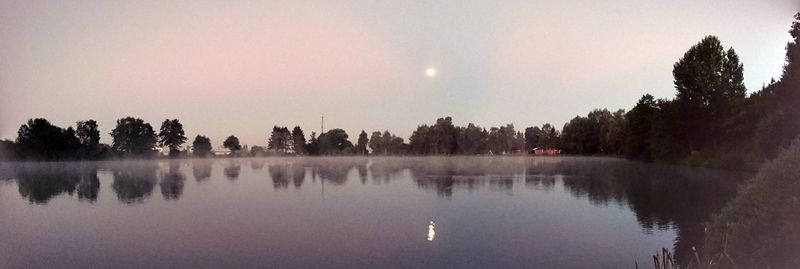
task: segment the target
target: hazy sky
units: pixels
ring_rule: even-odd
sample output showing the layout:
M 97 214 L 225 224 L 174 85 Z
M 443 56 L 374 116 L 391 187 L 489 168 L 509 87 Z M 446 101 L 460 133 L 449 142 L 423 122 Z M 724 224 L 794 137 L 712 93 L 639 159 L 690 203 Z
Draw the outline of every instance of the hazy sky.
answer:
M 717 35 L 726 47 L 734 46 L 744 64 L 746 85 L 752 93 L 781 72 L 792 15 L 800 10 L 798 0 L 552 1 L 81 1 L 0 1 L 0 138 L 15 139 L 18 127 L 31 117 L 44 117 L 62 128 L 84 119 L 97 119 L 106 144 L 116 119 L 129 115 L 143 118 L 157 129 L 165 118 L 180 118 L 191 141 L 196 134 L 209 135 L 216 148 L 227 135 L 236 134 L 245 145 L 264 145 L 273 125 L 301 126 L 309 134 L 320 129 L 320 114 L 325 112 L 325 128 L 343 127 L 354 141 L 360 131 L 389 130 L 406 138 L 417 125 L 449 114 L 460 126 L 470 122 L 487 127 L 513 122 L 518 129 L 549 122 L 561 127 L 568 119 L 596 108 L 631 108 L 641 95 L 649 92 L 658 97 L 674 97 L 671 72 L 673 63 L 691 46 L 707 35 Z M 429 66 L 438 70 L 432 79 L 424 74 Z

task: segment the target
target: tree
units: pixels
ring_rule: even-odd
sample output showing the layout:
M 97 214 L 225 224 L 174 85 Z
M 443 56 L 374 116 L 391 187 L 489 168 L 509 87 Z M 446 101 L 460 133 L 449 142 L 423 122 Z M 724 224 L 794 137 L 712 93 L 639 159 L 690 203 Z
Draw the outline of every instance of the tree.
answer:
M 359 135 L 359 136 L 356 147 L 355 148 L 356 154 L 361 155 L 366 155 L 368 154 L 367 147 L 369 140 L 367 133 L 363 129 Z
M 305 154 L 305 150 L 304 148 L 307 141 L 306 141 L 303 130 L 298 126 L 295 126 L 292 131 L 291 133 L 292 149 L 293 149 L 295 153 L 300 155 Z
M 372 154 L 377 155 L 381 155 L 386 154 L 386 150 L 384 144 L 382 136 L 382 133 L 378 131 L 374 131 L 376 132 L 372 132 L 372 134 L 369 140 L 368 144 L 369 146 L 372 150 Z
M 651 144 L 653 133 L 653 125 L 655 120 L 657 107 L 654 97 L 650 94 L 646 94 L 640 98 L 636 105 L 626 116 L 627 122 L 626 128 L 627 138 L 625 145 L 625 153 L 629 158 L 646 160 L 650 160 L 653 156 L 652 151 L 653 147 Z
M 319 150 L 321 154 L 330 155 L 339 155 L 352 153 L 353 144 L 348 140 L 348 136 L 346 131 L 337 128 L 324 133 L 319 136 Z
M 312 132 L 310 136 L 310 140 L 309 141 L 305 146 L 305 151 L 310 155 L 320 155 L 319 145 L 319 141 L 317 137 L 315 132 Z
M 161 146 L 167 146 L 169 149 L 169 156 L 175 156 L 179 154 L 179 147 L 188 140 L 186 139 L 182 124 L 176 119 L 171 120 L 167 119 L 162 123 L 159 134 L 159 142 Z
M 0 140 L 0 161 L 6 161 L 15 160 L 18 158 L 17 153 L 17 146 L 13 141 L 5 140 Z
M 194 140 L 192 144 L 193 154 L 196 156 L 201 157 L 205 157 L 209 155 L 211 153 L 212 149 L 212 145 L 210 139 L 207 137 L 199 135 L 197 135 Z
M 792 39 L 786 46 L 786 63 L 783 68 L 783 72 L 779 81 L 772 84 L 764 89 L 765 93 L 761 101 L 757 106 L 772 108 L 768 113 L 764 114 L 762 110 L 752 114 L 761 114 L 762 116 L 758 121 L 756 128 L 758 145 L 765 151 L 767 156 L 774 156 L 780 148 L 786 147 L 792 140 L 800 134 L 800 89 L 800 13 L 797 13 L 789 32 Z
M 542 132 L 540 128 L 535 126 L 533 127 L 529 127 L 525 129 L 524 138 L 525 136 L 525 148 L 528 153 L 532 153 L 534 148 L 540 147 L 540 139 L 542 135 Z
M 23 125 L 19 128 L 16 142 L 20 152 L 26 159 L 43 160 L 55 160 L 73 158 L 75 157 L 75 153 L 80 144 L 74 130 L 70 127 L 66 130 L 53 125 L 45 119 L 41 118 L 27 120 L 27 124 Z
M 719 145 L 715 144 L 723 135 L 723 127 L 731 112 L 736 110 L 744 102 L 746 90 L 743 83 L 743 67 L 739 61 L 738 56 L 732 48 L 726 51 L 717 37 L 709 36 L 690 48 L 674 66 L 673 73 L 675 87 L 677 91 L 676 103 L 681 120 L 680 128 L 684 131 L 678 134 L 678 142 L 687 146 L 689 150 L 715 149 Z
M 542 136 L 540 138 L 541 148 L 547 148 L 551 149 L 557 147 L 560 134 L 551 124 L 547 123 L 542 125 L 541 132 Z
M 430 127 L 426 125 L 420 125 L 412 134 L 409 139 L 410 152 L 413 154 L 427 154 L 431 152 Z
M 137 155 L 147 154 L 151 153 L 156 142 L 156 136 L 151 126 L 138 118 L 126 117 L 127 118 L 118 119 L 117 124 L 110 134 L 113 140 L 112 145 L 112 150 L 122 153 Z
M 275 150 L 280 152 L 285 153 L 289 150 L 292 145 L 292 138 L 290 133 L 287 127 L 282 127 L 274 126 L 270 136 L 268 140 L 268 149 Z
M 242 147 L 240 143 L 238 138 L 232 135 L 225 139 L 223 143 L 223 147 L 229 150 L 230 150 L 231 154 L 229 155 L 234 156 L 240 149 L 241 151 Z
M 458 153 L 467 155 L 482 154 L 486 152 L 486 147 L 487 133 L 480 127 L 470 122 L 467 127 L 459 128 L 459 136 L 457 141 L 458 147 Z
M 139 155 L 151 154 L 156 143 L 156 135 L 151 125 L 138 118 L 128 117 L 117 120 L 116 128 L 110 133 L 113 139 L 112 149 L 126 154 Z
M 92 120 L 88 120 L 86 121 L 78 121 L 76 124 L 76 134 L 81 145 L 87 148 L 95 149 L 99 145 L 100 135 L 96 121 Z
M 434 154 L 449 155 L 455 153 L 457 149 L 458 129 L 452 124 L 452 118 L 448 116 L 448 117 L 437 119 L 436 123 L 431 127 L 432 141 L 431 141 L 434 148 Z

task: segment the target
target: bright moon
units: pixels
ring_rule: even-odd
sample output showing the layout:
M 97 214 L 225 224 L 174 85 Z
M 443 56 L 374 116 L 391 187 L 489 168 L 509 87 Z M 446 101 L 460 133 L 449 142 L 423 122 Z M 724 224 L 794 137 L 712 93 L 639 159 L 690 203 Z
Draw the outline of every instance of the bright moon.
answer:
M 436 75 L 437 71 L 435 68 L 431 67 L 430 67 L 425 70 L 425 75 L 430 78 L 434 77 Z

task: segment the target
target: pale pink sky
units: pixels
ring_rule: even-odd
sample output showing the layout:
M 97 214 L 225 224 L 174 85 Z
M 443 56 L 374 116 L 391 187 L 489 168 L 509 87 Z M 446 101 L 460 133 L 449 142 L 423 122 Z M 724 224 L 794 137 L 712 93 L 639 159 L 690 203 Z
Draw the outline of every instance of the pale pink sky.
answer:
M 272 125 L 302 126 L 307 134 L 319 130 L 319 115 L 326 114 L 326 128 L 342 127 L 354 138 L 360 131 L 389 130 L 406 138 L 416 126 L 450 114 L 459 125 L 471 122 L 487 127 L 513 122 L 518 129 L 547 122 L 560 126 L 568 119 L 596 108 L 630 108 L 641 95 L 648 92 L 660 97 L 673 97 L 671 69 L 683 52 L 706 35 L 718 35 L 726 47 L 734 46 L 745 65 L 746 84 L 751 92 L 780 74 L 791 18 L 800 8 L 794 0 L 672 1 L 482 1 L 440 2 L 400 1 L 16 1 L 0 0 L 0 138 L 14 139 L 17 128 L 29 118 L 43 117 L 60 126 L 73 125 L 76 120 L 97 119 L 106 144 L 116 119 L 129 115 L 143 118 L 157 128 L 165 118 L 180 118 L 190 138 L 198 134 L 210 136 L 217 147 L 226 135 L 235 134 L 246 144 L 264 145 Z M 427 78 L 423 72 L 429 65 L 438 69 L 437 77 Z

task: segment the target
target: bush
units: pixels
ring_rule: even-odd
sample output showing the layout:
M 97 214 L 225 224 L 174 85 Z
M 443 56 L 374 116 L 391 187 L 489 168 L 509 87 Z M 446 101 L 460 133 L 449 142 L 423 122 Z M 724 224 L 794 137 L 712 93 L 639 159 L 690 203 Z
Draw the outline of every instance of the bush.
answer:
M 796 139 L 788 148 L 784 150 L 774 159 L 763 164 L 757 175 L 740 186 L 739 195 L 726 205 L 719 214 L 713 216 L 707 227 L 703 253 L 716 268 L 800 268 L 800 139 Z

